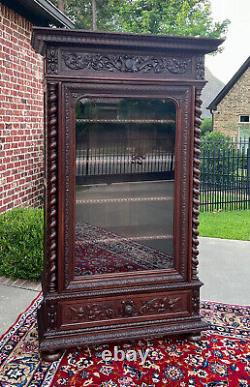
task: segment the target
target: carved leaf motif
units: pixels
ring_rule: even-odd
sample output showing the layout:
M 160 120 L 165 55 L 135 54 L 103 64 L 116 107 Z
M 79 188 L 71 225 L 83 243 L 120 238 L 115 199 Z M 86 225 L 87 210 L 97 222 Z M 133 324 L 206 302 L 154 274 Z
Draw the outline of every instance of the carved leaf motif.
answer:
M 146 56 L 116 55 L 108 55 L 84 53 L 64 52 L 62 56 L 66 67 L 67 67 L 73 70 L 87 69 L 97 71 L 124 72 L 134 73 L 141 72 L 145 73 L 148 72 L 160 73 L 165 72 L 169 72 L 175 74 L 182 74 L 191 68 L 191 59 L 187 58 L 170 58 Z
M 196 79 L 201 80 L 203 80 L 205 77 L 205 71 L 204 58 L 203 56 L 199 56 L 198 58 L 197 56 L 196 63 Z
M 168 70 L 170 72 L 176 74 L 181 74 L 186 73 L 188 66 L 191 62 L 191 60 L 189 59 L 180 59 L 174 58 L 172 59 L 164 59 L 164 68 Z
M 181 298 L 162 297 L 160 298 L 156 298 L 143 302 L 136 306 L 132 300 L 124 301 L 121 302 L 122 309 L 115 305 L 113 306 L 109 304 L 87 304 L 83 306 L 72 306 L 68 309 L 71 313 L 70 317 L 71 321 L 79 320 L 86 321 L 92 321 L 110 319 L 122 317 L 129 317 L 153 313 L 163 313 L 171 311 L 177 305 Z
M 70 307 L 70 312 L 71 310 L 73 319 L 77 318 L 79 320 L 88 320 L 92 321 L 100 319 L 105 319 L 114 318 L 114 310 L 111 308 L 106 308 L 106 306 L 104 306 L 96 304 L 91 305 L 89 304 L 84 307 L 83 306 L 77 307 Z
M 79 318 L 77 319 L 82 319 L 85 315 L 84 308 L 82 307 L 77 308 L 71 307 L 70 309 L 72 313 L 73 311 L 73 316 Z
M 173 298 L 165 297 L 163 298 L 156 298 L 145 302 L 141 308 L 140 309 L 140 313 L 153 312 L 159 313 L 163 313 L 170 310 L 174 308 L 174 307 L 180 300 L 180 298 Z
M 54 329 L 54 328 L 56 324 L 57 313 L 57 309 L 55 304 L 49 304 L 47 308 L 48 312 L 48 325 L 49 329 Z
M 193 314 L 195 314 L 199 313 L 200 299 L 200 293 L 199 289 L 195 289 L 193 292 L 192 300 L 192 304 L 193 308 L 192 307 Z

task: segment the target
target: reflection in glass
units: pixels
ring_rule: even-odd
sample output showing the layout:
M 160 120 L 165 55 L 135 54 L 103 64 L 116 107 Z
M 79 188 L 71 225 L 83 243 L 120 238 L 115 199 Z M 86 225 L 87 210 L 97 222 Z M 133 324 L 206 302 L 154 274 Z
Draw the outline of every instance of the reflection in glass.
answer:
M 173 267 L 173 234 L 175 143 L 176 112 L 174 103 L 168 100 L 153 99 L 95 98 L 81 98 L 76 107 L 76 217 L 75 240 L 75 276 L 82 276 L 100 274 L 163 269 Z

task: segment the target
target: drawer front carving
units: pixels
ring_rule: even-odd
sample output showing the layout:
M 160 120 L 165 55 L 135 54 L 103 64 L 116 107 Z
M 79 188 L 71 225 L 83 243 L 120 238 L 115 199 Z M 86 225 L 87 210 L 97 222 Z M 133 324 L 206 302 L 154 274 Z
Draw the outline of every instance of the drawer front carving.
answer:
M 180 316 L 184 316 L 188 315 L 190 296 L 189 291 L 178 292 L 159 293 L 118 297 L 107 297 L 105 300 L 101 299 L 96 299 L 91 302 L 87 300 L 66 302 L 62 302 L 60 306 L 61 312 L 61 317 L 62 325 L 67 325 L 77 323 L 88 323 L 106 320 L 111 321 L 112 324 L 115 322 L 111 320 L 122 319 L 126 321 L 130 319 L 139 319 L 146 316 L 160 316 L 171 317 L 176 315 Z

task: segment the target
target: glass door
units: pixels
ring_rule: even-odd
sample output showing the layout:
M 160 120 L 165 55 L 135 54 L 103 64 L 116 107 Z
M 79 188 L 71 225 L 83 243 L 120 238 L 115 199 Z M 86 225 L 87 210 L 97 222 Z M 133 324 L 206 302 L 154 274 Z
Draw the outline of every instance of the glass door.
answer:
M 176 107 L 174 103 L 167 99 L 157 99 L 107 98 L 81 98 L 76 105 L 76 172 L 75 241 L 74 248 L 75 252 L 74 273 L 76 277 L 87 277 L 95 275 L 173 268 L 174 262 L 173 233 L 175 164 Z

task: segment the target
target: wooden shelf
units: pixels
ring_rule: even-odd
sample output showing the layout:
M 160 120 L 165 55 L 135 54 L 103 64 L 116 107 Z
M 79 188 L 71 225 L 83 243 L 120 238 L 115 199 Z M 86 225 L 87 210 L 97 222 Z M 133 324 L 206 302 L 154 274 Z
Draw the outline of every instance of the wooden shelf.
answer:
M 78 199 L 76 200 L 76 204 L 94 204 L 113 203 L 120 203 L 139 202 L 155 202 L 168 201 L 173 200 L 173 198 L 168 196 L 161 196 L 157 197 L 135 197 L 119 198 L 91 199 Z
M 173 235 L 171 234 L 163 234 L 159 235 L 150 235 L 130 236 L 126 236 L 122 237 L 122 236 L 111 238 L 100 238 L 95 240 L 95 243 L 106 243 L 128 241 L 141 241 L 154 240 L 152 241 L 159 240 L 169 240 L 173 239 Z M 92 239 L 89 240 L 92 242 Z M 88 239 L 84 239 L 87 240 L 88 242 Z
M 153 120 L 155 119 L 150 120 L 130 119 L 126 120 L 110 119 L 107 120 L 103 119 L 76 119 L 76 122 L 79 123 L 102 123 L 107 124 L 105 123 L 111 124 L 109 123 L 126 124 L 134 123 L 139 124 L 156 124 L 154 123 L 163 124 L 174 124 L 177 122 L 174 120 L 169 120 L 171 119 L 165 120 L 167 119 L 159 120 Z

